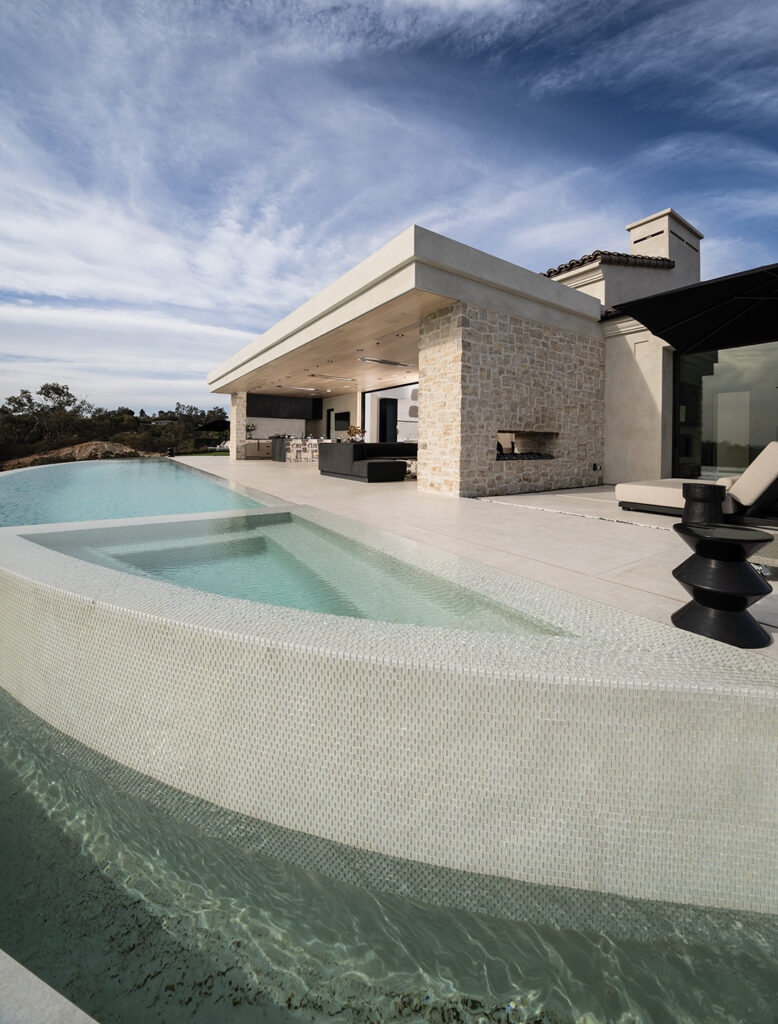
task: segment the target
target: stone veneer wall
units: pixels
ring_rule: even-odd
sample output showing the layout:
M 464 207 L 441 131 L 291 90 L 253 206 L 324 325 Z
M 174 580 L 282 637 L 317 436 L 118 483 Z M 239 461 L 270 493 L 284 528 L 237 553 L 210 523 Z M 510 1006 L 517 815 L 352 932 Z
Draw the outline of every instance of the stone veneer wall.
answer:
M 459 494 L 462 426 L 462 331 L 463 305 L 458 303 L 428 315 L 422 319 L 420 326 L 419 353 L 419 407 L 417 479 L 419 489 Z
M 600 482 L 601 474 L 592 465 L 601 465 L 604 457 L 604 413 L 605 357 L 603 340 L 499 311 L 459 302 L 424 317 L 420 326 L 419 375 L 419 487 L 464 496 L 482 496 L 592 485 Z M 496 445 L 498 431 L 548 431 L 555 434 L 555 460 L 496 461 Z
M 239 447 L 239 443 L 246 440 L 246 421 L 247 393 L 230 393 L 230 424 L 229 455 L 231 459 L 241 459 L 245 457 L 244 453 Z

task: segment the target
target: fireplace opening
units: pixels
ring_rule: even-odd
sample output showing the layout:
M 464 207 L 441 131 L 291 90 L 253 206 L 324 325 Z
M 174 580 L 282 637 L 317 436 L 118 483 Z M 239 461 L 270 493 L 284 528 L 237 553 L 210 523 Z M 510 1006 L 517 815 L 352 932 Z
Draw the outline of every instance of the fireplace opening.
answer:
M 501 461 L 517 461 L 550 460 L 555 459 L 555 450 L 559 432 L 547 431 L 507 430 L 501 430 L 497 432 L 496 453 L 496 460 Z

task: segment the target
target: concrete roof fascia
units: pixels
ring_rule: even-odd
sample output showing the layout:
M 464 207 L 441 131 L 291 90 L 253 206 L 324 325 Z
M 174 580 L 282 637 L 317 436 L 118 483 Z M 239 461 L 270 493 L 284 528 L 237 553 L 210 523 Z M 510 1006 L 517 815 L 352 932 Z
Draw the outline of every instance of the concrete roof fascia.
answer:
M 299 348 L 369 312 L 413 291 L 415 278 L 413 261 L 409 260 L 405 265 L 374 281 L 367 287 L 351 295 L 315 316 L 284 329 L 285 321 L 281 321 L 236 357 L 217 371 L 221 375 L 209 377 L 208 384 L 211 390 L 222 389 L 230 390 L 229 385 L 239 384 L 240 379 L 255 370 Z
M 595 324 L 599 325 L 602 308 L 601 303 L 596 298 L 586 295 L 590 309 L 585 312 L 570 306 L 576 304 L 549 301 L 532 294 L 527 290 L 510 287 L 469 275 L 460 275 L 456 281 L 457 291 L 456 300 L 499 311 L 545 324 L 551 324 L 574 333 L 588 333 Z M 446 282 L 446 271 L 427 264 L 417 265 L 417 285 L 426 291 L 440 293 Z M 560 287 L 574 296 L 582 295 L 561 284 Z M 564 294 L 561 299 L 568 298 Z M 593 332 L 598 333 L 599 327 Z
M 569 313 L 578 314 L 588 319 L 599 320 L 601 309 L 599 301 L 525 268 L 417 226 L 416 263 L 455 275 L 457 279 L 472 281 L 492 289 L 536 301 Z M 418 287 L 430 291 L 428 284 L 419 279 Z M 456 299 L 466 299 L 465 295 L 457 294 Z
M 414 242 L 416 225 L 412 225 L 274 325 L 215 369 L 206 379 L 211 389 L 224 385 L 224 378 L 235 377 L 239 370 L 246 374 L 251 368 L 247 364 L 367 292 L 412 264 L 414 259 Z M 317 330 L 317 335 L 325 332 Z
M 502 308 L 508 295 L 537 303 L 536 314 L 548 307 L 592 321 L 599 321 L 601 310 L 598 300 L 518 266 L 420 227 L 413 225 L 275 325 L 216 369 L 207 379 L 211 391 L 226 390 L 253 370 L 404 294 L 416 290 L 440 295 L 442 304 L 461 300 L 488 304 L 492 294 Z M 525 315 L 533 315 L 524 302 Z

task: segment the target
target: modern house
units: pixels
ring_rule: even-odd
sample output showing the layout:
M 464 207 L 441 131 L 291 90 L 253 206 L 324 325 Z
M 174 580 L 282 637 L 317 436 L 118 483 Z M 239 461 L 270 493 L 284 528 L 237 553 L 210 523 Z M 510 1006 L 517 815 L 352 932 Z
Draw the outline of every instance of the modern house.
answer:
M 418 438 L 418 488 L 467 497 L 526 492 L 676 475 L 712 477 L 742 470 L 767 443 L 778 438 L 778 341 L 681 355 L 636 319 L 612 307 L 700 282 L 700 232 L 671 208 L 629 224 L 629 253 L 597 251 L 538 274 L 417 226 L 409 228 L 222 364 L 207 380 L 212 392 L 231 395 L 231 457 L 240 459 L 247 421 L 256 423 L 258 437 L 278 423 L 294 424 L 290 432 L 332 437 L 352 423 L 366 427 L 370 441 Z M 385 418 L 381 399 L 395 404 Z

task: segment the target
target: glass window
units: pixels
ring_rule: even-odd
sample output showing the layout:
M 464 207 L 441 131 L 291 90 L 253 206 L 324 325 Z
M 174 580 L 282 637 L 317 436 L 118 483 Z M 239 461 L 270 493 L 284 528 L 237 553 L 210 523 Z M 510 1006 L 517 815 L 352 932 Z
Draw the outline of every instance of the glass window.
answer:
M 770 441 L 778 440 L 778 341 L 764 344 L 688 355 L 677 356 L 676 413 L 675 417 L 676 465 L 674 472 L 681 477 L 712 479 L 722 476 L 738 475 Z

